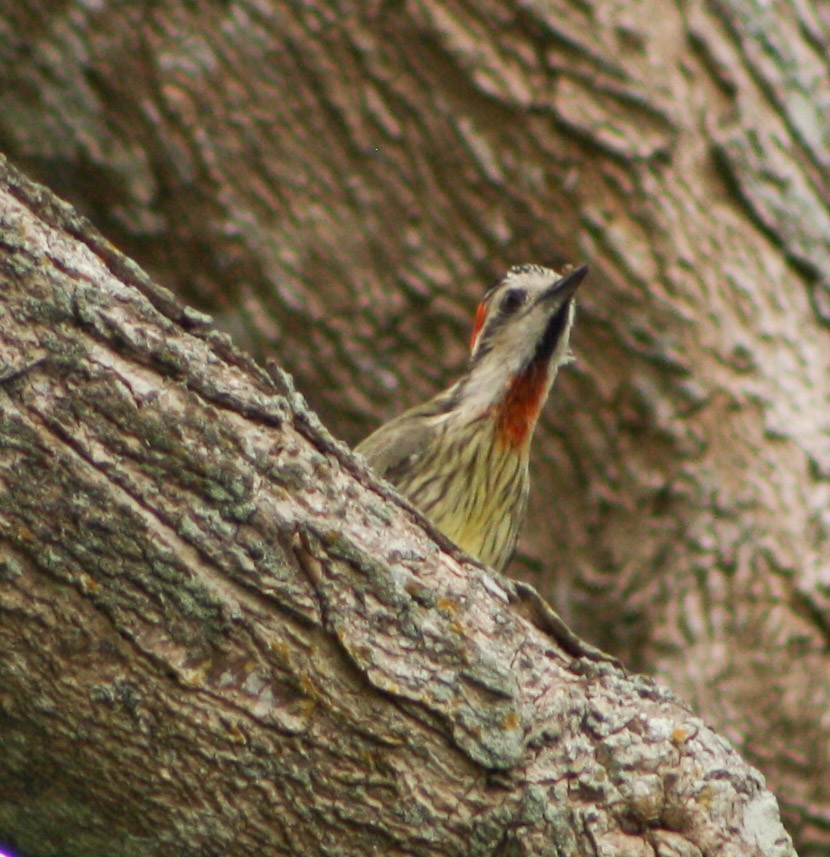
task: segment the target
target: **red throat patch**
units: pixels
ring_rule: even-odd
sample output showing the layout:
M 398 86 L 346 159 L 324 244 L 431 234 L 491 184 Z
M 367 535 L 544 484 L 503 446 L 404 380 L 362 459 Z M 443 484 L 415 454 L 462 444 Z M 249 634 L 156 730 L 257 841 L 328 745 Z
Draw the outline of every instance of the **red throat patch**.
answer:
M 498 408 L 496 426 L 496 437 L 502 446 L 512 448 L 520 448 L 528 444 L 543 403 L 548 377 L 548 367 L 545 361 L 536 361 L 522 373 L 513 377 L 509 389 Z

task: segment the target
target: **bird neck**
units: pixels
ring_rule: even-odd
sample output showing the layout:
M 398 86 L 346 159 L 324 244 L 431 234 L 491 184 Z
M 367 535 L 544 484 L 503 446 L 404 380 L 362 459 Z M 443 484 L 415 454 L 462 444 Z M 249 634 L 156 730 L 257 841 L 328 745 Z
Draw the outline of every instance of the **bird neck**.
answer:
M 538 417 L 557 373 L 558 363 L 551 360 L 548 355 L 537 355 L 527 364 L 510 363 L 510 356 L 491 353 L 473 365 L 471 371 L 442 396 L 447 404 L 446 417 L 477 425 L 482 420 L 492 422 L 495 440 L 501 449 L 527 454 Z
M 538 417 L 545 401 L 552 381 L 550 365 L 547 360 L 534 360 L 524 369 L 510 378 L 506 392 L 495 408 L 495 432 L 497 441 L 503 448 L 526 451 L 529 447 Z

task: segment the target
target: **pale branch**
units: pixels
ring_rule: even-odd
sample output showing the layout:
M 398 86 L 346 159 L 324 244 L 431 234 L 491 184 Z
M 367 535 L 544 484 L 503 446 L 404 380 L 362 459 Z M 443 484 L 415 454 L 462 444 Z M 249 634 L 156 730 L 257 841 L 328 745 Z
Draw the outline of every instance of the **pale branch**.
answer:
M 708 854 L 783 855 L 794 853 L 761 776 L 669 692 L 643 677 L 631 676 L 575 637 L 532 590 L 499 578 L 459 553 L 324 431 L 280 372 L 268 374 L 107 244 L 85 220 L 1 161 L 0 171 L 0 515 L 0 840 L 33 855 L 76 855 L 447 854 Z

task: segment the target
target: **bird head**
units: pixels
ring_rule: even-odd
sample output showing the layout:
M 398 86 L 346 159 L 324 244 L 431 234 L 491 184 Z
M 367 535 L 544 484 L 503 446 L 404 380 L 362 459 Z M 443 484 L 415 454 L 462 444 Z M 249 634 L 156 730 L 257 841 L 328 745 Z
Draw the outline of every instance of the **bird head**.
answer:
M 568 343 L 574 316 L 575 293 L 588 271 L 587 265 L 562 273 L 536 264 L 512 267 L 487 293 L 478 308 L 471 337 L 470 367 L 461 390 L 465 405 L 473 416 L 488 412 L 498 414 L 505 428 L 505 443 L 517 446 L 526 445 L 559 366 L 569 361 Z

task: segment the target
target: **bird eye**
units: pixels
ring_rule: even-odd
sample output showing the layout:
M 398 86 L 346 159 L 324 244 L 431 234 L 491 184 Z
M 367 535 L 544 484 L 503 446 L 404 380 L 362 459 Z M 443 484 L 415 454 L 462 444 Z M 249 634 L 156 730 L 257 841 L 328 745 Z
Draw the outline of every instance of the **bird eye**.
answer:
M 506 313 L 512 313 L 524 304 L 527 296 L 523 289 L 512 288 L 507 291 L 501 301 L 501 310 Z

